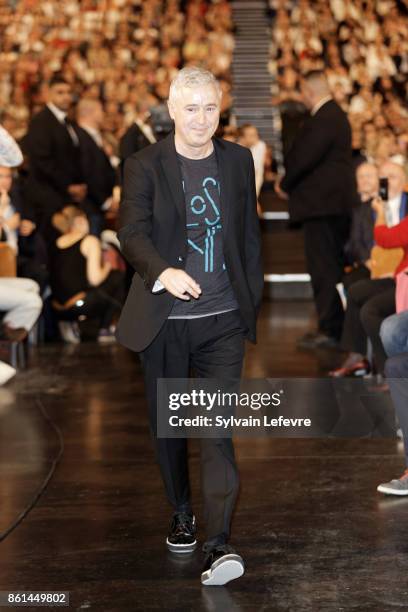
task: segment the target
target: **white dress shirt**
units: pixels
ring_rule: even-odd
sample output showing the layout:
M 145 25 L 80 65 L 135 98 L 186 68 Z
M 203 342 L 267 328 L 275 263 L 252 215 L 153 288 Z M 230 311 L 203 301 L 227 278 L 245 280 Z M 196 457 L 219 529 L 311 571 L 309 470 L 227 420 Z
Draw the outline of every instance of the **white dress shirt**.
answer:
M 400 192 L 395 198 L 389 199 L 385 206 L 385 212 L 386 222 L 388 227 L 392 227 L 400 223 L 400 211 L 402 195 Z
M 47 106 L 61 124 L 62 124 L 66 127 L 75 146 L 78 146 L 79 144 L 78 136 L 72 126 L 66 122 L 67 113 L 63 111 L 56 106 L 51 102 L 47 104 Z

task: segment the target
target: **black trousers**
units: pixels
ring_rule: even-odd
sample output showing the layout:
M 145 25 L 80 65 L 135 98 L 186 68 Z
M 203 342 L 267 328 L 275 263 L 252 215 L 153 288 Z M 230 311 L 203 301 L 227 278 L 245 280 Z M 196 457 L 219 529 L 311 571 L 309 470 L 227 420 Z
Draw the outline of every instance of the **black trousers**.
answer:
M 244 336 L 246 329 L 238 310 L 225 313 L 196 319 L 169 319 L 150 346 L 140 354 L 143 367 L 149 411 L 149 420 L 157 457 L 168 499 L 175 511 L 186 511 L 191 509 L 190 489 L 188 469 L 187 439 L 157 438 L 157 378 L 189 378 L 191 369 L 197 378 L 240 378 L 244 354 Z M 201 454 L 201 481 L 207 536 L 203 549 L 207 550 L 216 544 L 224 544 L 229 537 L 231 518 L 239 487 L 239 478 L 235 459 L 232 438 L 207 438 L 200 440 Z
M 304 239 L 307 270 L 311 277 L 311 281 L 317 313 L 319 330 L 332 337 L 339 339 L 341 335 L 344 313 L 341 301 L 336 286 L 342 280 L 344 265 L 344 248 L 349 232 L 350 220 L 348 216 L 328 216 L 313 219 L 309 219 L 304 222 Z
M 81 306 L 75 306 L 68 311 L 65 311 L 64 316 L 73 320 L 77 320 L 82 315 L 94 320 L 97 324 L 98 329 L 109 328 L 115 318 L 119 316 L 122 307 L 125 299 L 125 277 L 124 272 L 117 270 L 111 270 L 106 279 L 98 286 L 87 289 L 85 297 Z
M 390 390 L 394 405 L 403 434 L 406 467 L 408 468 L 408 353 L 405 353 L 388 358 L 385 364 L 385 373 L 389 381 Z
M 383 279 L 369 279 L 358 281 L 350 287 L 347 298 L 347 306 L 341 343 L 344 350 L 365 354 L 367 349 L 367 338 L 369 338 L 372 344 L 374 360 L 378 372 L 383 372 L 386 356 L 379 333 L 382 321 L 395 312 L 395 281 L 391 278 Z
M 361 280 L 368 279 L 370 278 L 370 271 L 363 264 L 359 264 L 359 265 L 355 267 L 349 272 L 344 275 L 342 281 L 344 288 L 347 293 L 352 285 L 357 282 Z

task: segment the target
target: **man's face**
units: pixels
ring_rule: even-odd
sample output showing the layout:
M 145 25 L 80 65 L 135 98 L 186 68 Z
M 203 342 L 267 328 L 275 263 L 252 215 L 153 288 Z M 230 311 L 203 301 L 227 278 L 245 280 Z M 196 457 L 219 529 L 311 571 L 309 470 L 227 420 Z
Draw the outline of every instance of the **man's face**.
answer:
M 49 101 L 62 111 L 67 112 L 72 104 L 72 97 L 70 85 L 62 83 L 60 83 L 52 86 L 49 91 Z
M 0 193 L 4 192 L 8 192 L 11 188 L 12 182 L 12 172 L 10 168 L 4 167 L 0 167 Z
M 373 195 L 378 192 L 378 173 L 376 167 L 372 165 L 368 164 L 363 164 L 357 168 L 357 186 L 359 194 L 366 194 Z
M 206 86 L 184 87 L 179 90 L 175 99 L 169 102 L 169 111 L 170 117 L 174 120 L 176 134 L 182 143 L 188 146 L 198 148 L 207 144 L 211 139 L 217 128 L 219 122 L 220 106 L 220 100 L 216 88 L 212 85 L 204 85 Z
M 382 165 L 380 169 L 380 177 L 388 178 L 388 194 L 390 199 L 394 198 L 403 192 L 407 179 L 403 168 L 397 164 L 391 163 L 389 162 Z

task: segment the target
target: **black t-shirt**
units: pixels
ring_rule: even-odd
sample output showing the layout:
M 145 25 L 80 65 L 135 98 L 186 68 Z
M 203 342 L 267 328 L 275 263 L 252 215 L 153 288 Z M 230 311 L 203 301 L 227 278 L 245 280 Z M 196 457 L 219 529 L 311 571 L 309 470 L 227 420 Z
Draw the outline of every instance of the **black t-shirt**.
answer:
M 176 299 L 169 318 L 175 317 L 186 318 L 213 314 L 238 308 L 238 304 L 235 298 L 225 265 L 223 253 L 223 246 L 222 223 L 220 205 L 220 187 L 215 150 L 209 157 L 202 159 L 190 159 L 177 154 L 180 163 L 186 207 L 187 238 L 188 246 L 185 270 L 201 287 L 202 293 L 198 299 L 191 298 L 188 302 Z

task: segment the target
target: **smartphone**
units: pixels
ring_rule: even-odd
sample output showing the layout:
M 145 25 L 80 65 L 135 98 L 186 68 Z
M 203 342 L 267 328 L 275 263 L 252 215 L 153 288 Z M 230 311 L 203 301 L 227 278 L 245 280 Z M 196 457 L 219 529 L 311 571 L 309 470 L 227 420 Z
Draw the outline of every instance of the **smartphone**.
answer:
M 388 201 L 388 178 L 379 178 L 379 196 L 382 201 Z

